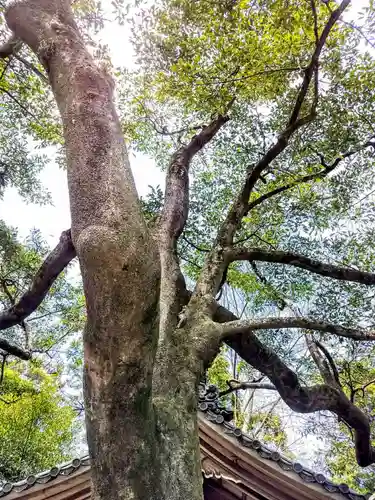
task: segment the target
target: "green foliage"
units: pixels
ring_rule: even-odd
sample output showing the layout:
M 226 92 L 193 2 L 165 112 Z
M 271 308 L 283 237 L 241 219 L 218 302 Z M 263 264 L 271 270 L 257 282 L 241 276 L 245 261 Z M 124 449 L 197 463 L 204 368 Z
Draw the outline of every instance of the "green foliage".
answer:
M 70 458 L 74 432 L 74 421 L 75 413 L 61 394 L 61 385 L 59 374 L 50 375 L 37 364 L 15 363 L 5 367 L 3 378 L 0 388 L 0 481 L 16 481 L 28 475 L 49 468 Z

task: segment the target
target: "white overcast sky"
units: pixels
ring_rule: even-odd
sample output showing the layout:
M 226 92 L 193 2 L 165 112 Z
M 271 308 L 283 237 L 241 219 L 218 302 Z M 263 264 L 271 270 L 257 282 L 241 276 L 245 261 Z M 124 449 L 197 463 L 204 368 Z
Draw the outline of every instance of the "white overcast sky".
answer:
M 39 228 L 51 247 L 56 244 L 62 231 L 70 227 L 70 219 L 66 172 L 59 169 L 53 159 L 53 152 L 50 156 L 51 162 L 40 175 L 43 185 L 50 191 L 53 201 L 53 205 L 41 206 L 34 204 L 26 204 L 18 195 L 15 189 L 7 189 L 4 198 L 0 203 L 0 217 L 8 224 L 18 228 L 21 237 L 25 237 L 33 227 Z M 127 26 L 120 26 L 115 23 L 108 24 L 100 35 L 101 40 L 109 46 L 114 66 L 128 67 L 132 65 L 133 50 L 129 40 L 129 32 Z M 148 185 L 160 185 L 164 188 L 164 176 L 155 166 L 152 160 L 143 155 L 131 155 L 130 160 L 138 191 L 142 197 L 148 192 Z M 358 10 L 369 4 L 369 0 L 352 0 L 353 10 Z M 110 0 L 103 0 L 102 5 L 110 10 Z

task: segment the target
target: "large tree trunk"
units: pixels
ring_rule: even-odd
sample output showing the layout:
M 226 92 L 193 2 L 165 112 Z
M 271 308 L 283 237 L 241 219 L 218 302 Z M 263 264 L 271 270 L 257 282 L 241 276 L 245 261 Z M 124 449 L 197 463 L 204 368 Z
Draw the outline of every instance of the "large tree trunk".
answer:
M 174 365 L 174 372 L 169 371 L 169 380 L 178 378 L 184 385 L 183 391 L 175 382 L 169 395 L 169 385 L 157 383 L 153 393 L 153 367 L 158 344 L 160 260 L 142 217 L 120 125 L 112 100 L 113 86 L 110 77 L 97 67 L 84 45 L 74 20 L 68 0 L 29 0 L 12 5 L 5 16 L 10 29 L 35 52 L 46 69 L 63 121 L 67 159 L 73 242 L 80 262 L 87 307 L 87 322 L 84 334 L 84 388 L 88 445 L 92 459 L 93 500 L 170 500 L 174 499 L 199 500 L 202 496 L 195 400 L 197 372 L 181 379 L 176 372 L 182 367 Z M 163 367 L 169 365 L 162 352 L 157 356 Z

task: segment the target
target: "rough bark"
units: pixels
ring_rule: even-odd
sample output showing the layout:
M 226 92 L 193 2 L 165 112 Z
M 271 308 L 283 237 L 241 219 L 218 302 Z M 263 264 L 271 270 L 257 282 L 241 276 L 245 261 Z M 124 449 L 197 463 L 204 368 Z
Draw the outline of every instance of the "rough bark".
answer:
M 87 322 L 84 334 L 84 386 L 88 443 L 93 462 L 93 500 L 102 500 L 158 498 L 157 469 L 154 458 L 155 425 L 151 399 L 152 369 L 157 343 L 157 310 L 159 279 L 158 259 L 141 214 L 137 195 L 118 118 L 112 100 L 113 84 L 109 76 L 97 67 L 85 47 L 72 15 L 69 0 L 28 0 L 11 5 L 6 14 L 6 20 L 13 33 L 33 50 L 46 69 L 63 122 L 68 169 L 68 178 L 72 225 L 72 238 L 80 263 L 87 308 Z

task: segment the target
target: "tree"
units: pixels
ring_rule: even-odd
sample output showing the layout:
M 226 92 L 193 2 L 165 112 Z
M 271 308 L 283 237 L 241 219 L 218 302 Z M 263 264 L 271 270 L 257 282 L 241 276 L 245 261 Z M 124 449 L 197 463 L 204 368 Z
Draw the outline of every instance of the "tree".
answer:
M 0 470 L 0 480 L 14 482 L 19 480 L 30 474 L 39 472 L 58 463 L 65 461 L 70 455 L 70 447 L 73 441 L 74 420 L 75 414 L 68 402 L 59 393 L 59 384 L 58 375 L 48 375 L 44 370 L 37 366 L 28 366 L 23 363 L 19 363 L 14 366 L 6 367 L 2 374 L 3 378 L 0 401 L 0 450 L 2 459 Z
M 286 283 L 298 273 L 305 273 L 298 294 L 306 301 L 326 288 L 329 297 L 335 287 L 353 299 L 351 289 L 366 300 L 368 291 L 358 292 L 360 284 L 370 288 L 375 282 L 372 263 L 365 250 L 355 261 L 364 267 L 360 271 L 343 251 L 343 238 L 331 238 L 332 256 L 342 255 L 343 264 L 317 258 L 327 239 L 307 244 L 310 223 L 305 213 L 313 211 L 321 233 L 332 227 L 363 190 L 363 177 L 371 185 L 368 169 L 374 144 L 372 127 L 373 103 L 369 73 L 375 61 L 358 53 L 359 31 L 339 21 L 351 0 L 336 2 L 264 1 L 255 2 L 167 1 L 146 13 L 138 54 L 145 65 L 143 99 L 120 101 L 120 109 L 136 113 L 123 121 L 126 135 L 141 149 L 148 145 L 161 163 L 176 142 L 177 146 L 167 166 L 165 193 L 161 212 L 145 221 L 131 173 L 121 124 L 115 110 L 113 81 L 105 67 L 97 65 L 85 46 L 68 1 L 27 0 L 10 5 L 4 15 L 12 35 L 1 51 L 3 57 L 12 57 L 20 43 L 29 47 L 46 72 L 63 124 L 72 225 L 38 271 L 28 291 L 0 315 L 1 329 L 19 324 L 39 306 L 59 274 L 77 254 L 82 274 L 87 313 L 84 335 L 84 390 L 88 444 L 92 460 L 93 499 L 202 499 L 202 488 L 197 427 L 197 385 L 224 342 L 256 370 L 264 375 L 286 404 L 296 412 L 307 413 L 325 410 L 333 413 L 353 431 L 357 462 L 363 467 L 375 462 L 369 418 L 341 388 L 332 356 L 313 331 L 349 342 L 371 343 L 375 338 L 369 321 L 340 323 L 322 310 L 312 308 L 310 317 L 299 315 L 260 317 L 247 313 L 241 320 L 216 300 L 226 280 L 249 294 L 256 293 L 291 310 Z M 306 385 L 262 336 L 265 331 L 300 329 L 320 379 L 315 385 Z M 213 168 L 197 168 L 192 189 L 192 216 L 189 222 L 189 166 L 202 150 L 210 151 Z M 196 234 L 201 238 L 184 257 L 196 256 L 193 267 L 182 270 L 179 255 L 183 238 L 188 241 Z M 7 353 L 27 359 L 32 353 L 3 337 L 0 345 Z M 210 184 L 224 180 L 224 188 L 212 206 Z M 280 266 L 293 268 L 286 281 L 276 277 Z M 256 114 L 260 105 L 267 108 L 257 134 Z M 197 206 L 200 195 L 197 182 L 204 186 L 205 204 Z M 194 291 L 188 290 L 184 276 L 194 280 Z M 346 242 L 355 249 L 356 240 L 348 235 Z M 159 100 L 157 110 L 152 105 L 152 94 Z M 161 115 L 169 125 L 158 127 Z M 154 140 L 154 131 L 168 141 Z M 219 176 L 221 164 L 226 166 L 223 178 Z M 349 181 L 340 184 L 337 172 Z M 262 144 L 248 140 L 257 135 Z M 349 167 L 355 158 L 356 171 Z

